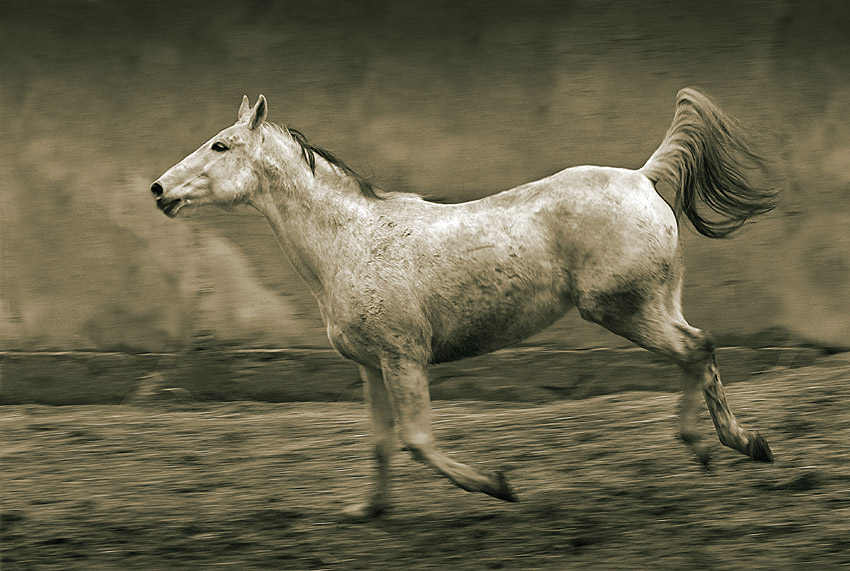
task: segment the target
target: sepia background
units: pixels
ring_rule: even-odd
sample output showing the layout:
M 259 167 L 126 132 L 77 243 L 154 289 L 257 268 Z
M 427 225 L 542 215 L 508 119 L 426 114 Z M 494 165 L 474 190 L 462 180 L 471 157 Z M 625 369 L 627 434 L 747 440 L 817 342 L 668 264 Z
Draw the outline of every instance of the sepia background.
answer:
M 687 274 L 684 313 L 727 345 L 812 344 L 821 347 L 847 347 L 850 336 L 850 27 L 847 2 L 672 2 L 536 1 L 313 2 L 11 1 L 4 2 L 0 28 L 0 110 L 2 117 L 0 296 L 0 349 L 172 351 L 203 341 L 241 347 L 328 347 L 313 298 L 293 272 L 259 213 L 199 213 L 190 220 L 169 220 L 156 210 L 148 190 L 151 181 L 234 119 L 242 95 L 268 97 L 271 121 L 295 126 L 383 188 L 454 200 L 481 197 L 580 163 L 638 168 L 659 144 L 671 120 L 677 90 L 696 85 L 744 123 L 771 166 L 771 183 L 785 187 L 778 209 L 724 242 L 702 238 L 683 224 Z M 529 342 L 575 348 L 629 344 L 572 314 Z
M 0 407 L 0 562 L 3 569 L 191 569 L 228 565 L 238 569 L 796 569 L 850 567 L 850 167 L 850 5 L 846 0 L 731 1 L 599 0 L 361 2 L 325 1 L 3 0 L 0 6 Z M 743 122 L 771 166 L 762 180 L 784 188 L 779 207 L 727 240 L 708 240 L 682 223 L 687 278 L 684 313 L 693 324 L 713 332 L 729 404 L 747 428 L 760 430 L 776 455 L 776 464 L 755 463 L 718 443 L 705 409 L 698 424 L 713 458 L 703 466 L 677 439 L 677 367 L 571 314 L 516 349 L 436 367 L 431 376 L 435 435 L 445 451 L 480 470 L 503 469 L 522 501 L 510 504 L 458 490 L 403 453 L 393 459 L 392 511 L 377 521 L 355 524 L 340 517 L 344 507 L 367 498 L 373 477 L 371 431 L 355 366 L 331 352 L 312 297 L 286 261 L 264 219 L 254 212 L 199 212 L 190 219 L 170 220 L 155 208 L 150 183 L 235 118 L 242 95 L 268 97 L 271 121 L 295 126 L 383 188 L 456 201 L 487 195 L 583 163 L 639 168 L 658 145 L 672 120 L 676 92 L 696 85 Z

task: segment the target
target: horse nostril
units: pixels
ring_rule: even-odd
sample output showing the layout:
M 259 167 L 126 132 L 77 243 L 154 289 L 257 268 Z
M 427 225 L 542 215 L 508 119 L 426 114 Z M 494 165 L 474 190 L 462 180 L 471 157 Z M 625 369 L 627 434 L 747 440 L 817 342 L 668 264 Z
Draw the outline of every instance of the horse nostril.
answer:
M 164 190 L 162 186 L 158 182 L 154 182 L 151 186 L 150 190 L 154 197 L 158 200 L 164 194 Z

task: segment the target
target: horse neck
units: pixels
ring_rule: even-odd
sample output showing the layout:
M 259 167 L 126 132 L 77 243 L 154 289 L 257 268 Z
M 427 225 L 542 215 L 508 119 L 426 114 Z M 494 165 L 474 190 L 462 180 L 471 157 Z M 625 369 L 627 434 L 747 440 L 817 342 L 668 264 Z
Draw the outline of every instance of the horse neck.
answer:
M 250 203 L 266 217 L 283 249 L 287 254 L 293 266 L 315 295 L 320 296 L 335 272 L 334 268 L 347 246 L 354 240 L 368 217 L 369 201 L 359 190 L 356 181 L 317 157 L 315 175 L 292 148 L 285 148 L 282 153 L 269 152 L 264 158 L 261 171 L 265 175 L 256 194 Z

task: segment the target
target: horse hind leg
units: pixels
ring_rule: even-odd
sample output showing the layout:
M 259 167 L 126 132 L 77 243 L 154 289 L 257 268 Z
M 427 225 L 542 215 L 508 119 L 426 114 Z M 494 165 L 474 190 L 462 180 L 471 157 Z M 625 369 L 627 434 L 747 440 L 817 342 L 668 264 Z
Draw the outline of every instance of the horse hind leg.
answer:
M 682 395 L 680 411 L 680 438 L 689 445 L 702 463 L 707 464 L 709 460 L 708 447 L 702 443 L 698 426 L 699 396 L 701 392 L 707 405 L 721 443 L 759 461 L 772 462 L 773 456 L 765 440 L 756 432 L 745 429 L 735 417 L 728 405 L 715 360 L 715 350 L 708 336 L 702 331 L 689 325 L 681 314 L 680 307 L 681 282 L 676 279 L 659 283 L 646 282 L 617 292 L 582 300 L 579 304 L 579 310 L 585 319 L 595 322 L 649 350 L 667 356 L 680 367 Z
M 480 492 L 507 501 L 516 501 L 517 499 L 502 472 L 480 472 L 449 457 L 438 449 L 432 432 L 430 398 L 426 371 L 424 366 L 411 363 L 396 363 L 391 365 L 385 364 L 383 368 L 383 376 L 391 397 L 398 418 L 403 440 L 414 459 L 432 467 L 462 489 L 472 492 Z
M 755 460 L 765 462 L 773 462 L 774 458 L 769 446 L 763 437 L 756 431 L 749 431 L 742 426 L 729 408 L 716 363 L 715 352 L 712 342 L 703 332 L 688 326 L 686 336 L 693 336 L 691 357 L 696 356 L 696 360 L 686 362 L 681 365 L 685 376 L 692 377 L 701 389 L 719 438 L 722 444 L 739 451 Z

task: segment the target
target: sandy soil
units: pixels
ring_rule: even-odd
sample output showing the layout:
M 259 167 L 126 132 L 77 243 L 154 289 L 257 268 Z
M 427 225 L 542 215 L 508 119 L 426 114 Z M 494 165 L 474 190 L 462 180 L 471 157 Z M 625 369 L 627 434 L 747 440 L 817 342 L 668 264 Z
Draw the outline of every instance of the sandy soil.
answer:
M 729 400 L 741 419 L 767 437 L 777 457 L 775 465 L 756 464 L 715 442 L 706 415 L 705 434 L 712 437 L 714 456 L 710 471 L 702 468 L 675 438 L 675 394 L 636 392 L 535 406 L 473 402 L 439 402 L 435 408 L 435 429 L 445 449 L 467 462 L 506 470 L 521 499 L 515 505 L 463 492 L 401 453 L 394 462 L 394 510 L 383 519 L 363 524 L 348 523 L 339 516 L 344 505 L 360 500 L 369 488 L 371 466 L 368 424 L 363 406 L 355 403 L 191 404 L 168 408 L 124 406 L 9 406 L 0 408 L 2 438 L 2 569 L 204 568 L 228 565 L 240 569 L 499 569 L 629 568 L 798 569 L 807 563 L 829 568 L 850 564 L 850 375 L 848 360 L 838 357 L 815 366 L 767 373 L 728 388 Z

